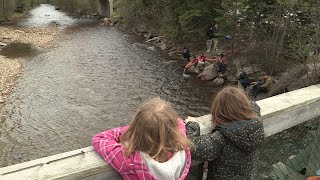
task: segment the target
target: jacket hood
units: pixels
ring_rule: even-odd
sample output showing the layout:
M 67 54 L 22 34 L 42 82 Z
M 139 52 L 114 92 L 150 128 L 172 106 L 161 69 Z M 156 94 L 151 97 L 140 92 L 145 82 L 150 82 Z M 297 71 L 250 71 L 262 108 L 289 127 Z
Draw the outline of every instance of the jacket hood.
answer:
M 182 151 L 175 152 L 171 158 L 167 161 L 161 163 L 154 160 L 147 154 L 143 152 L 140 153 L 143 160 L 151 174 L 155 177 L 160 180 L 162 179 L 171 180 L 180 179 L 184 172 L 187 164 L 187 154 L 184 150 L 180 150 Z
M 261 121 L 257 119 L 253 119 L 251 120 L 242 120 L 238 121 L 225 125 L 219 125 L 213 130 L 217 130 L 220 132 L 227 142 L 229 142 L 240 149 L 241 149 L 245 152 L 249 152 L 256 149 L 257 147 L 261 146 L 262 142 L 264 138 L 264 134 L 263 125 Z

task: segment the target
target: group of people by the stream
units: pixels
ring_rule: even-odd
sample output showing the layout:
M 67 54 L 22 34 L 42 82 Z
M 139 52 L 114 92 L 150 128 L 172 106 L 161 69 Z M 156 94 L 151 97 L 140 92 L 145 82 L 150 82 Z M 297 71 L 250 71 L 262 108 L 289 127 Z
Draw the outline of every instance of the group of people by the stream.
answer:
M 220 53 L 218 57 L 214 58 L 210 58 L 206 57 L 203 53 L 198 56 L 194 56 L 192 60 L 191 57 L 189 49 L 185 46 L 182 53 L 184 60 L 188 61 L 188 64 L 185 66 L 184 73 L 183 73 L 185 77 L 189 77 L 185 75 L 189 68 L 193 67 L 196 68 L 203 69 L 206 63 L 211 63 L 216 62 L 216 69 L 219 74 L 219 76 L 221 76 L 226 72 L 228 63 L 227 59 L 223 53 Z M 219 32 L 220 32 L 218 24 L 213 25 L 215 26 L 210 26 L 207 32 L 206 33 L 206 38 L 207 52 L 209 53 L 212 49 L 212 43 L 213 45 L 213 51 L 216 52 L 218 51 L 218 42 Z
M 203 71 L 206 66 L 211 64 L 215 62 L 214 68 L 212 68 L 212 71 L 216 71 L 218 73 L 218 77 L 223 77 L 226 73 L 229 62 L 228 58 L 226 57 L 224 53 L 219 53 L 218 57 L 211 58 L 207 57 L 202 52 L 199 56 L 195 56 L 194 55 L 192 59 L 189 48 L 185 46 L 183 49 L 182 54 L 183 59 L 188 62 L 186 63 L 183 73 L 183 78 L 189 78 L 189 72 L 188 74 L 189 69 L 193 68 L 198 70 Z M 238 84 L 244 89 L 250 91 L 249 95 L 250 94 L 255 100 L 260 92 L 267 93 L 271 89 L 273 82 L 272 78 L 266 72 L 261 72 L 261 74 L 255 82 L 251 82 L 249 78 L 244 70 L 240 69 L 239 73 L 237 75 Z M 215 26 L 210 26 L 206 34 L 206 39 L 207 51 L 205 52 L 210 52 L 212 49 L 214 52 L 218 52 L 218 39 L 220 31 L 218 24 L 213 25 Z M 213 43 L 213 49 L 211 48 Z M 231 37 L 226 37 L 229 38 Z

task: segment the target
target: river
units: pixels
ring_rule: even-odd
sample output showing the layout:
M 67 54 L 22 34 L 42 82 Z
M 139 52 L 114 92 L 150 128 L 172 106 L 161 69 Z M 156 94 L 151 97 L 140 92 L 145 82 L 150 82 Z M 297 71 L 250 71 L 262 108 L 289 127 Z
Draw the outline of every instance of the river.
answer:
M 50 5 L 42 5 L 32 11 L 31 16 L 18 24 L 24 26 L 37 26 L 46 27 L 53 19 L 66 27 L 74 26 L 72 28 L 63 28 L 57 40 L 57 47 L 47 52 L 42 53 L 34 57 L 22 60 L 23 68 L 22 76 L 18 80 L 15 88 L 2 110 L 6 115 L 5 120 L 0 125 L 0 167 L 5 166 L 77 149 L 91 145 L 91 138 L 95 134 L 106 129 L 129 124 L 138 105 L 144 100 L 158 96 L 171 102 L 180 115 L 185 118 L 189 115 L 198 116 L 209 113 L 211 100 L 217 89 L 211 85 L 194 77 L 183 79 L 182 74 L 185 62 L 168 57 L 156 48 L 140 43 L 135 37 L 119 31 L 115 28 L 96 25 L 79 25 L 75 27 L 78 21 L 56 10 Z

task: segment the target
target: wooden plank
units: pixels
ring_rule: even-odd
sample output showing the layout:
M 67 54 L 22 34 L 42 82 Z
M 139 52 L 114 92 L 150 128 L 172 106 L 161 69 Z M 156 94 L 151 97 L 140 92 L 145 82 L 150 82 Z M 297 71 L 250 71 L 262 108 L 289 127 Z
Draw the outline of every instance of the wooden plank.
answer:
M 91 147 L 81 149 L 77 150 L 52 156 L 39 159 L 3 168 L 0 169 L 0 179 L 21 179 L 23 176 L 23 179 L 77 179 L 86 177 L 105 172 L 112 170 L 100 157 Z
M 315 102 L 310 101 L 309 104 L 304 105 L 306 106 L 296 106 L 294 110 L 293 108 L 289 111 L 273 113 L 275 114 L 273 116 L 269 116 L 266 118 L 263 117 L 264 130 L 267 137 L 277 133 L 295 126 L 304 122 L 320 116 L 320 100 Z
M 261 115 L 265 118 L 269 117 L 267 116 L 272 116 L 276 113 L 284 112 L 287 111 L 292 110 L 297 108 L 311 103 L 317 101 L 319 101 L 320 97 L 319 92 L 320 94 L 320 85 L 316 85 L 301 89 L 300 89 L 286 93 L 275 96 L 258 101 L 257 103 L 261 108 Z
M 119 175 L 108 166 L 106 164 L 93 149 L 92 147 L 85 148 L 60 154 L 35 160 L 11 166 L 5 167 L 0 169 L 0 180 L 41 179 L 93 179 L 97 178 L 99 179 L 109 177 L 106 179 L 121 179 Z M 302 89 L 301 89 L 262 100 L 257 102 L 261 108 L 262 120 L 263 118 L 266 136 L 270 136 L 274 134 L 311 119 L 320 115 L 320 85 L 316 85 Z M 206 115 L 195 119 L 200 125 L 202 134 L 210 132 L 212 128 L 211 123 L 211 115 Z

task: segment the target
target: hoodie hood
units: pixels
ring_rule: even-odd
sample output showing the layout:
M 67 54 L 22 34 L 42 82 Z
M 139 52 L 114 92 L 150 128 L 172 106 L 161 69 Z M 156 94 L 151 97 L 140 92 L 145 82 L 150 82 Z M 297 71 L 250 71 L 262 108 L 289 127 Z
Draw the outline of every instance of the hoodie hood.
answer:
M 227 142 L 229 142 L 232 144 L 245 152 L 250 152 L 256 149 L 261 145 L 264 138 L 264 134 L 263 125 L 261 121 L 257 119 L 254 119 L 250 120 L 242 120 L 238 121 L 225 125 L 219 125 L 213 130 L 217 130 L 220 132 Z
M 170 180 L 174 180 L 178 179 L 182 176 L 187 164 L 187 156 L 185 150 L 180 150 L 182 151 L 175 152 L 171 158 L 167 161 L 161 163 L 154 160 L 147 154 L 143 152 L 140 152 L 142 158 L 145 164 L 147 165 L 148 169 L 153 176 L 160 180 L 163 179 Z

